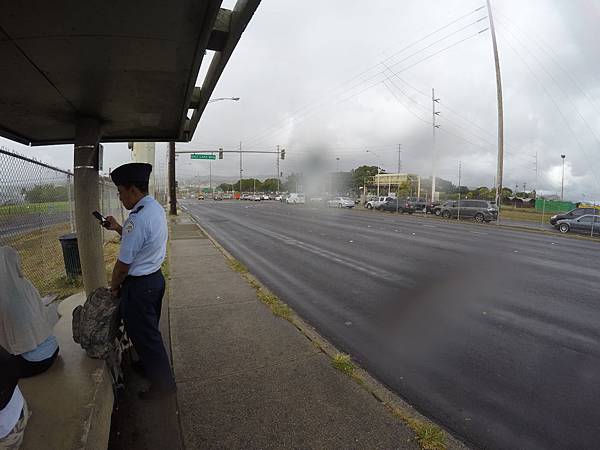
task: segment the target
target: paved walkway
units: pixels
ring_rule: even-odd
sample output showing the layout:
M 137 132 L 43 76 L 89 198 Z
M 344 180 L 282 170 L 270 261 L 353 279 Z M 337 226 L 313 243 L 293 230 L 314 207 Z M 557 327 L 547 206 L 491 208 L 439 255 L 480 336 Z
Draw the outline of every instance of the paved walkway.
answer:
M 173 364 L 178 390 L 177 394 L 183 442 L 186 449 L 209 448 L 278 448 L 318 448 L 371 449 L 418 448 L 413 432 L 374 397 L 350 378 L 332 367 L 329 357 L 320 351 L 289 322 L 274 315 L 257 297 L 255 289 L 237 272 L 232 269 L 221 251 L 185 217 L 180 217 L 172 226 L 170 252 L 170 306 L 169 315 Z

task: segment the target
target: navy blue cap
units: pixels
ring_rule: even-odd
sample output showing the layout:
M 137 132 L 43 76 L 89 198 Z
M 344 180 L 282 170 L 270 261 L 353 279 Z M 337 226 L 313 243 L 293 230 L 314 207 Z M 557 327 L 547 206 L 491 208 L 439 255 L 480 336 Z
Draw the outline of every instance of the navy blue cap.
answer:
M 118 167 L 111 172 L 110 176 L 115 185 L 120 185 L 139 182 L 144 183 L 148 183 L 150 175 L 152 171 L 152 165 L 147 163 L 129 163 Z

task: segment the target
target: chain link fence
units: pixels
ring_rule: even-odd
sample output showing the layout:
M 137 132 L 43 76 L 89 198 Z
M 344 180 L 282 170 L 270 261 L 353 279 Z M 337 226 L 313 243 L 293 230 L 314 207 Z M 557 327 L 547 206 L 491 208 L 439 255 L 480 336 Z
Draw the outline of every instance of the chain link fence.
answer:
M 62 297 L 81 289 L 81 280 L 70 278 L 66 275 L 63 260 L 63 255 L 59 237 L 75 231 L 73 174 L 69 172 L 21 155 L 0 146 L 0 245 L 13 247 L 21 257 L 23 274 L 36 286 L 42 296 L 49 294 L 57 294 Z M 116 188 L 109 178 L 100 178 L 100 196 L 101 212 L 105 215 L 112 215 L 120 221 L 125 217 Z M 114 239 L 114 233 L 105 231 L 104 240 Z

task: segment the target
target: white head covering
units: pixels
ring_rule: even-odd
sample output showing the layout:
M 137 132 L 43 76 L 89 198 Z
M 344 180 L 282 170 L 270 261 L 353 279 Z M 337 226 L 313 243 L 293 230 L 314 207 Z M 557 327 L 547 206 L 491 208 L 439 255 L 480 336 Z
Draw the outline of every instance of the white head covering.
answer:
M 0 247 L 0 345 L 10 353 L 16 355 L 33 350 L 41 343 L 51 335 L 58 318 L 55 310 L 46 308 L 43 304 L 37 290 L 30 281 L 24 278 L 21 271 L 20 259 L 18 254 L 12 247 Z

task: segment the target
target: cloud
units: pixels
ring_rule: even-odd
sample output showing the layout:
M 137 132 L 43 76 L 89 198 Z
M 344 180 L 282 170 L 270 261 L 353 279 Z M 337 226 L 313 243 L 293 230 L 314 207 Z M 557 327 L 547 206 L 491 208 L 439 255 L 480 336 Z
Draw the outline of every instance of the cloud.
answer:
M 496 172 L 497 125 L 495 76 L 489 31 L 471 38 L 409 68 L 412 64 L 487 27 L 486 20 L 467 26 L 486 15 L 485 10 L 474 13 L 398 54 L 398 51 L 445 24 L 478 8 L 482 2 L 452 0 L 441 3 L 435 0 L 395 2 L 375 0 L 366 7 L 362 3 L 333 0 L 329 2 L 280 0 L 262 3 L 243 36 L 216 89 L 214 97 L 240 96 L 240 102 L 215 102 L 207 108 L 192 142 L 178 147 L 205 151 L 238 150 L 240 140 L 245 150 L 275 150 L 277 145 L 287 148 L 287 159 L 280 164 L 284 174 L 303 169 L 315 148 L 320 152 L 322 171 L 334 170 L 337 156 L 344 170 L 375 162 L 365 149 L 376 151 L 382 167 L 395 171 L 398 159 L 397 144 L 402 144 L 403 168 L 429 177 L 435 158 L 438 175 L 457 182 L 458 161 L 462 161 L 464 185 L 492 185 Z M 600 54 L 596 51 L 599 8 L 591 1 L 576 3 L 557 0 L 508 1 L 493 2 L 497 20 L 505 105 L 505 185 L 538 185 L 539 189 L 556 190 L 555 172 L 562 152 L 568 155 L 569 180 L 565 188 L 569 196 L 575 199 L 583 194 L 600 196 L 600 183 L 594 173 L 600 171 L 600 75 Z M 275 174 L 275 155 L 245 154 L 243 163 L 245 176 Z M 72 158 L 70 147 L 60 148 L 23 149 L 39 158 L 70 166 Z M 226 152 L 225 158 L 212 164 L 213 174 L 235 177 L 239 172 L 239 154 Z M 208 175 L 206 162 L 193 163 L 183 156 L 178 161 L 178 171 L 182 175 Z M 440 99 L 439 129 L 434 153 L 431 124 L 431 87 Z M 130 156 L 124 146 L 111 146 L 106 150 L 107 166 L 114 166 Z M 385 65 L 375 65 L 386 58 L 385 64 L 399 75 L 383 84 Z M 465 26 L 463 30 L 434 45 L 434 41 Z M 536 178 L 535 154 L 539 158 Z

